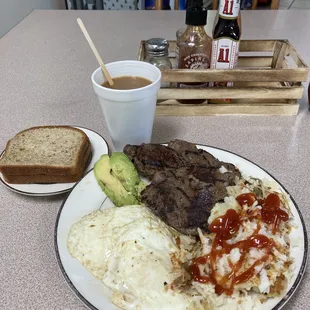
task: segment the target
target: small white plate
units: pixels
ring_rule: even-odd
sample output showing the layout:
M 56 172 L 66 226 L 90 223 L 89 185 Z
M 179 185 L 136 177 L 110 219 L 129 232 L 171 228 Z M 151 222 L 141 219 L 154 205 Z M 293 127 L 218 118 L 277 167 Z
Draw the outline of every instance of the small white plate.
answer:
M 15 184 L 7 183 L 4 179 L 2 174 L 0 172 L 0 180 L 4 186 L 13 191 L 20 194 L 31 196 L 49 196 L 61 194 L 70 191 L 74 186 L 77 182 L 69 183 L 63 183 L 41 184 Z M 85 176 L 94 166 L 94 165 L 101 155 L 110 153 L 109 151 L 107 143 L 103 137 L 97 133 L 89 129 L 83 127 L 71 126 L 81 130 L 87 135 L 90 140 L 91 144 L 91 148 L 92 156 L 91 160 L 85 171 Z M 4 150 L 1 155 L 1 157 L 4 153 Z
M 120 309 L 111 303 L 112 291 L 97 279 L 80 264 L 78 260 L 72 257 L 69 253 L 67 247 L 67 242 L 68 234 L 72 225 L 78 221 L 84 216 L 100 208 L 108 208 L 113 207 L 113 203 L 108 199 L 105 203 L 106 196 L 100 188 L 95 178 L 93 171 L 90 171 L 74 188 L 63 203 L 57 216 L 54 237 L 56 254 L 59 266 L 65 278 L 73 291 L 81 300 L 88 307 L 93 310 L 113 310 Z M 289 198 L 289 204 L 294 218 L 293 223 L 296 228 L 290 235 L 291 245 L 291 255 L 294 260 L 294 270 L 286 291 L 282 296 L 268 299 L 258 310 L 278 310 L 282 308 L 292 296 L 300 283 L 306 269 L 308 245 L 307 233 L 304 221 L 296 203 L 292 197 Z M 262 179 L 266 178 L 275 181 L 283 191 L 288 192 L 278 181 L 265 170 L 254 163 L 240 156 L 225 150 L 207 146 L 199 145 L 196 146 L 209 152 L 221 161 L 230 162 L 237 166 L 244 174 Z M 295 245 L 298 240 L 298 246 Z

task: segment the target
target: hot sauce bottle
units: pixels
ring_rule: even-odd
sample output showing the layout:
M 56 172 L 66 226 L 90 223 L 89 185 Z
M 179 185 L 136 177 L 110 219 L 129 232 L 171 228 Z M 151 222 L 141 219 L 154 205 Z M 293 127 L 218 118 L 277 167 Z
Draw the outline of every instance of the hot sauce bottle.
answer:
M 192 2 L 186 11 L 186 23 L 187 27 L 183 33 L 177 38 L 176 56 L 179 69 L 206 69 L 210 68 L 210 61 L 212 44 L 212 40 L 206 33 L 204 27 L 206 25 L 207 15 L 207 10 L 202 5 L 202 1 L 198 0 Z M 197 88 L 208 87 L 207 83 L 196 82 L 198 83 L 179 83 L 177 87 L 184 88 Z M 195 104 L 204 102 L 206 100 L 178 100 L 182 103 L 193 103 Z
M 239 26 L 240 22 L 239 12 L 240 10 L 240 0 L 220 0 L 218 10 L 218 15 L 213 32 L 213 36 L 211 64 L 211 69 L 232 69 L 236 67 L 238 58 L 240 37 L 241 30 Z M 220 83 L 216 82 L 212 82 L 209 86 L 232 86 L 233 82 Z

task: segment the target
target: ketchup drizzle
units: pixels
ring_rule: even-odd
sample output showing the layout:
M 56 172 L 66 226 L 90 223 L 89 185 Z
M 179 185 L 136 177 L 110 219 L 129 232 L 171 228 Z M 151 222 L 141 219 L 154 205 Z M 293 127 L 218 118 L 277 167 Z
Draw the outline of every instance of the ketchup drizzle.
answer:
M 278 228 L 281 221 L 285 221 L 284 222 L 288 221 L 288 216 L 287 212 L 286 212 L 280 208 L 281 203 L 280 199 L 278 195 L 274 193 L 272 193 L 268 195 L 263 204 L 261 212 L 263 221 L 268 224 L 272 224 L 273 226 L 273 231 L 272 229 L 273 234 L 275 234 Z
M 210 283 L 215 285 L 215 292 L 219 295 L 223 293 L 230 295 L 233 293 L 234 285 L 246 282 L 257 274 L 256 267 L 267 261 L 275 245 L 274 241 L 266 236 L 258 233 L 261 227 L 259 223 L 251 236 L 244 240 L 231 244 L 226 241 L 230 239 L 237 233 L 243 221 L 255 219 L 261 222 L 272 225 L 272 231 L 274 235 L 277 231 L 281 221 L 288 221 L 289 216 L 285 211 L 281 209 L 281 201 L 279 197 L 276 193 L 270 193 L 265 200 L 257 198 L 254 193 L 245 193 L 236 197 L 237 202 L 241 205 L 252 206 L 256 200 L 261 207 L 260 212 L 256 212 L 247 217 L 238 214 L 233 208 L 226 211 L 225 215 L 216 218 L 209 226 L 210 232 L 215 233 L 215 237 L 213 241 L 211 252 L 209 254 L 193 259 L 192 264 L 188 267 L 194 281 L 202 283 Z M 229 254 L 233 248 L 238 248 L 240 252 L 240 259 L 234 265 L 228 257 L 228 262 L 231 269 L 231 272 L 221 277 L 216 271 L 216 262 L 218 258 L 225 254 Z M 250 248 L 264 249 L 264 256 L 257 260 L 247 269 L 241 272 L 247 253 Z M 205 264 L 209 263 L 210 267 L 209 275 L 201 275 L 199 265 L 206 265 Z

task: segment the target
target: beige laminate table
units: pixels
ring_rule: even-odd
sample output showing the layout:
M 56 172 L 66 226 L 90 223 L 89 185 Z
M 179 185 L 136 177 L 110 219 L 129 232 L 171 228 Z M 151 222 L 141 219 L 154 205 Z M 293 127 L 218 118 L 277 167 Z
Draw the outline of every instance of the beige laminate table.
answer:
M 48 124 L 69 124 L 87 127 L 104 135 L 111 146 L 104 119 L 91 86 L 90 76 L 97 64 L 76 23 L 76 17 L 81 16 L 106 62 L 123 59 L 135 59 L 140 40 L 158 36 L 173 40 L 177 28 L 183 27 L 184 13 L 163 11 L 153 12 L 116 12 L 34 11 L 0 40 L 0 149 L 4 148 L 8 139 L 26 127 Z M 86 309 L 70 289 L 63 277 L 57 264 L 54 252 L 54 228 L 56 216 L 65 195 L 43 198 L 22 196 L 0 186 L 0 309 Z M 178 138 L 227 149 L 244 156 L 262 166 L 282 182 L 295 199 L 303 214 L 307 227 L 310 232 L 310 117 L 304 95 L 299 115 L 295 117 L 237 116 L 202 117 L 163 117 L 155 119 L 153 141 L 160 142 Z M 310 11 L 253 11 L 243 13 L 243 38 L 267 39 L 288 38 L 306 61 L 310 65 Z M 303 281 L 295 295 L 287 305 L 286 309 L 310 309 L 310 276 L 308 268 Z

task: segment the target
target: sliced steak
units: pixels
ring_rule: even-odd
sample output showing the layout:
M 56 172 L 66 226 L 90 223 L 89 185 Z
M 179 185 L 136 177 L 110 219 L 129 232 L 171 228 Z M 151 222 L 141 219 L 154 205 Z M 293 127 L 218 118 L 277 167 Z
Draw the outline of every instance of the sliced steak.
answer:
M 197 235 L 197 227 L 207 231 L 208 226 L 208 219 L 211 211 L 216 202 L 223 200 L 227 195 L 226 186 L 229 186 L 229 178 L 219 178 L 218 169 L 204 167 L 190 166 L 188 167 L 183 167 L 172 170 L 172 169 L 156 173 L 153 178 L 152 183 L 142 192 L 141 201 L 156 215 L 169 225 L 173 227 L 180 232 L 189 235 Z
M 175 169 L 179 167 L 184 166 L 186 162 L 181 155 L 178 154 L 175 150 L 160 144 L 143 144 L 139 146 L 125 145 L 124 152 L 130 159 L 134 164 L 136 168 L 141 175 L 150 179 L 153 177 L 156 172 L 165 170 L 166 169 Z
M 169 147 L 175 150 L 186 159 L 187 162 L 191 165 L 206 167 L 220 168 L 222 165 L 229 172 L 234 173 L 233 180 L 236 176 L 239 177 L 241 176 L 240 172 L 233 164 L 220 161 L 207 151 L 197 148 L 195 144 L 185 141 L 176 139 L 168 143 L 168 147 Z
M 226 186 L 236 185 L 236 177 L 240 177 L 240 171 L 232 164 L 222 162 L 217 159 L 211 154 L 203 150 L 197 148 L 194 144 L 179 140 L 175 140 L 170 142 L 167 146 L 156 144 L 143 144 L 140 146 L 134 146 L 128 145 L 124 148 L 124 152 L 131 160 L 141 175 L 152 181 L 141 193 L 141 200 L 153 213 L 159 217 L 166 223 L 182 233 L 190 235 L 197 235 L 197 228 L 208 231 L 208 219 L 212 209 L 216 203 L 223 200 L 227 195 Z
M 221 173 L 218 174 L 218 169 L 202 167 L 193 166 L 191 167 L 180 168 L 173 172 L 177 178 L 185 181 L 186 183 L 188 179 L 189 184 L 188 185 L 198 191 L 207 187 L 212 192 L 215 202 L 221 201 L 227 196 L 227 192 L 226 188 L 229 184 L 226 179 L 223 180 L 218 178 Z
M 197 226 L 204 230 L 207 230 L 209 215 L 215 203 L 214 196 L 214 188 L 209 186 L 205 183 L 199 185 L 191 186 L 191 176 L 187 176 L 185 180 L 176 178 L 172 172 L 157 172 L 152 183 L 143 190 L 141 195 L 141 199 L 153 213 L 163 220 L 163 221 L 183 234 L 192 235 L 197 235 Z
M 139 146 L 129 145 L 125 145 L 124 152 L 134 164 L 136 168 L 141 175 L 150 179 L 150 181 L 156 172 L 171 169 L 175 169 L 186 166 L 193 166 L 218 169 L 222 166 L 228 171 L 222 174 L 221 178 L 230 178 L 230 184 L 234 181 L 236 176 L 239 177 L 241 176 L 239 171 L 233 164 L 220 161 L 211 154 L 201 149 L 197 149 L 196 145 L 182 140 L 173 140 L 166 146 L 158 144 L 143 144 Z
M 187 162 L 191 165 L 206 167 L 218 167 L 218 169 L 221 165 L 221 162 L 212 155 L 209 153 L 201 149 L 198 149 L 195 144 L 186 141 L 180 140 L 174 140 L 170 142 L 169 141 L 168 146 L 184 157 Z

